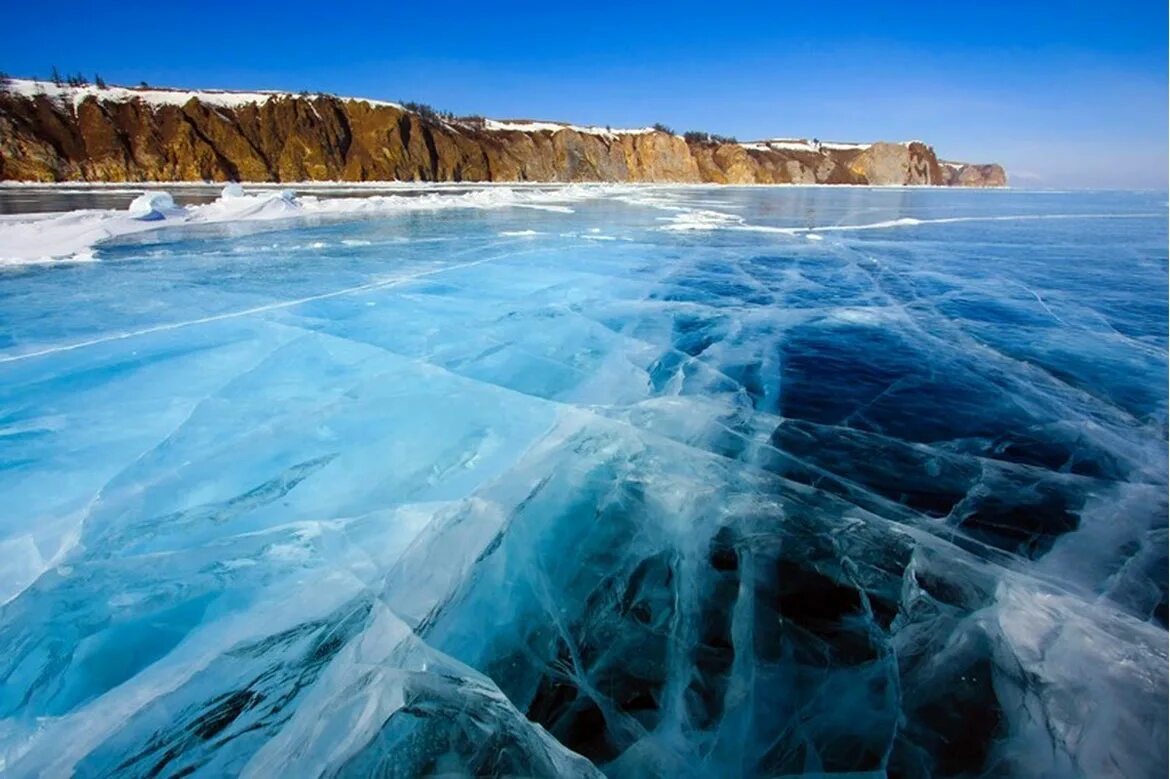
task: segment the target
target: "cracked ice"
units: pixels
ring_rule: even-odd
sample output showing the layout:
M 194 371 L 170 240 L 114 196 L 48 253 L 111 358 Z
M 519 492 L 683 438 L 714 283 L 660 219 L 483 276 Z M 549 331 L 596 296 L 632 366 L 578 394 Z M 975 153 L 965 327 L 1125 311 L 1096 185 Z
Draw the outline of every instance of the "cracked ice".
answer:
M 825 776 L 1165 776 L 1167 768 L 1167 271 L 1165 203 L 1140 194 L 610 187 L 445 197 L 432 205 L 320 208 L 304 216 L 291 193 L 280 194 L 281 220 L 166 223 L 181 207 L 96 248 L 96 263 L 15 266 L 0 275 L 0 770 L 11 776 Z

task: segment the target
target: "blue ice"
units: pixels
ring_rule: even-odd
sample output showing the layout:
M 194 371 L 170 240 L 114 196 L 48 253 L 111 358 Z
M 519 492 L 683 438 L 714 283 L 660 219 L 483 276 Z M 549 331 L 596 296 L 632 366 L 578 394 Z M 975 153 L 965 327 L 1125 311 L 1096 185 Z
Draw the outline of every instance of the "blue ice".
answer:
M 98 244 L 95 261 L 0 267 L 0 766 L 9 776 L 798 776 L 1164 776 L 1167 771 L 1167 239 L 1165 194 L 977 192 L 868 189 L 611 187 L 565 195 L 550 187 L 504 203 L 491 193 L 404 209 L 172 225 L 173 202 L 157 228 Z

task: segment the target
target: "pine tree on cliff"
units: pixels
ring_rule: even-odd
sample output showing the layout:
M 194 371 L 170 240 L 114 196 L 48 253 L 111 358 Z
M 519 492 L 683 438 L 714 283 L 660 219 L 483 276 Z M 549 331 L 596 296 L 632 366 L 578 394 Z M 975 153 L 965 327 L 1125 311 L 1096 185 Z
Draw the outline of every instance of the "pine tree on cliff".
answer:
M 104 80 L 100 75 L 95 73 L 94 82 L 95 86 L 100 89 L 106 89 L 106 84 Z
M 60 87 L 62 84 L 62 79 L 59 71 L 55 65 L 52 68 L 51 79 L 56 86 Z

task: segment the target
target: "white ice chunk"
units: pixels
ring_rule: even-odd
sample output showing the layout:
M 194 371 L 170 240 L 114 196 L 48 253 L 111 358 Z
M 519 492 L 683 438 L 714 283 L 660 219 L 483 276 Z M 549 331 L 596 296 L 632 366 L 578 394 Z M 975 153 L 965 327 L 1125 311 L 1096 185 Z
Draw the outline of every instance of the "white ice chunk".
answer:
M 133 200 L 126 211 L 134 218 L 147 221 L 155 221 L 185 215 L 185 210 L 177 205 L 170 194 L 166 192 L 146 192 Z

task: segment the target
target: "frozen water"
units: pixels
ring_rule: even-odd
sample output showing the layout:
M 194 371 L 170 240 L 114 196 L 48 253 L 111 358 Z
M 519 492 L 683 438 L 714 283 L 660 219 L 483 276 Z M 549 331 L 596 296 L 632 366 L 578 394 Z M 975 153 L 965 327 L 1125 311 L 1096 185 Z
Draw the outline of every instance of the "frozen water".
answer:
M 169 216 L 177 216 L 182 213 L 171 195 L 165 192 L 147 192 L 135 198 L 126 209 L 131 217 L 145 221 L 157 221 L 164 220 Z
M 627 187 L 575 187 L 337 198 L 226 191 L 215 202 L 183 208 L 153 194 L 134 207 L 0 219 L 0 248 L 40 240 L 88 256 L 89 263 L 29 264 L 31 250 L 0 271 L 0 773 L 10 776 L 870 776 L 1164 776 L 1167 771 L 1167 224 L 1166 194 Z

